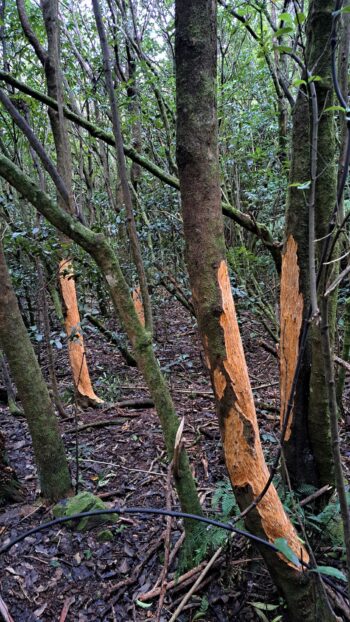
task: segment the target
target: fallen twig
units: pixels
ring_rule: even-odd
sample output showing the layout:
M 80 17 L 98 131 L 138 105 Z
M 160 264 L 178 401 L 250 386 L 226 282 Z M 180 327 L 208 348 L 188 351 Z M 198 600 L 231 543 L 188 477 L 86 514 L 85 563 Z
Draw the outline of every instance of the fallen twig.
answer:
M 185 532 L 183 532 L 175 544 L 174 548 L 173 549 L 170 554 L 169 562 L 169 566 L 170 568 L 177 554 L 185 539 Z M 163 573 L 163 568 L 154 586 L 150 591 L 152 592 L 158 587 L 161 582 L 162 575 Z
M 86 430 L 90 428 L 101 427 L 115 425 L 119 425 L 124 422 L 122 421 L 123 417 L 122 417 L 118 419 L 114 419 L 100 420 L 81 425 L 76 428 L 70 428 L 64 432 L 66 434 L 75 432 L 79 432 L 83 430 Z M 135 413 L 135 414 L 130 416 L 138 416 L 140 415 Z
M 110 405 L 102 410 L 102 412 L 106 412 L 112 409 L 117 408 L 134 408 L 138 409 L 149 408 L 153 408 L 154 404 L 153 400 L 149 398 L 135 398 L 137 399 L 122 400 Z
M 331 486 L 327 484 L 318 490 L 314 492 L 307 497 L 301 500 L 300 502 L 300 506 L 304 506 L 318 498 L 327 492 L 328 492 L 334 489 Z
M 278 359 L 279 357 L 278 351 L 277 350 L 275 346 L 273 346 L 264 340 L 260 339 L 262 340 L 259 340 L 258 345 Z
M 100 331 L 100 333 L 107 337 L 110 342 L 117 347 L 128 365 L 133 367 L 137 367 L 137 362 L 133 355 L 129 351 L 120 338 L 116 333 L 111 331 L 104 326 L 101 321 L 97 319 L 94 315 L 86 313 L 85 317 L 92 324 Z
M 216 561 L 220 556 L 223 550 L 223 547 L 219 547 L 219 548 L 212 557 L 203 569 L 199 576 L 191 588 L 187 593 L 182 600 L 174 613 L 171 618 L 169 622 L 175 622 L 181 612 L 191 597 L 197 589 L 206 575 L 209 571 Z
M 161 588 L 155 622 L 160 622 L 160 618 L 164 600 L 166 592 L 166 579 L 168 571 L 170 559 L 170 542 L 172 521 L 172 517 L 168 516 L 167 521 L 164 540 L 165 545 L 164 560 L 163 567 L 160 579 Z M 172 491 L 171 484 L 173 468 L 173 460 L 169 465 L 168 470 L 166 486 L 166 505 L 167 509 L 171 510 L 171 495 Z
M 189 579 L 201 572 L 202 569 L 206 566 L 207 562 L 203 562 L 197 566 L 198 567 L 193 568 L 176 579 L 169 581 L 166 585 L 166 592 L 176 586 L 180 585 Z M 162 587 L 158 587 L 142 594 L 137 597 L 139 601 L 143 602 L 154 598 L 158 596 L 161 592 Z
M 64 603 L 62 611 L 60 617 L 59 622 L 65 622 L 70 607 L 75 601 L 75 597 L 73 596 L 74 597 L 67 598 Z
M 115 593 L 122 588 L 133 584 L 136 582 L 141 571 L 150 558 L 157 550 L 161 544 L 163 537 L 162 535 L 151 548 L 147 552 L 144 559 L 136 566 L 132 573 L 130 577 L 122 580 L 110 587 L 108 591 L 109 596 Z M 138 597 L 139 601 L 141 599 Z M 113 602 L 111 606 L 115 603 Z
M 336 363 L 348 371 L 350 371 L 350 363 L 349 363 L 345 361 L 339 357 L 335 355 L 334 356 L 334 362 Z
M 13 618 L 12 617 L 9 612 L 8 608 L 6 604 L 3 600 L 1 596 L 0 597 L 0 614 L 2 615 L 4 622 L 14 622 Z

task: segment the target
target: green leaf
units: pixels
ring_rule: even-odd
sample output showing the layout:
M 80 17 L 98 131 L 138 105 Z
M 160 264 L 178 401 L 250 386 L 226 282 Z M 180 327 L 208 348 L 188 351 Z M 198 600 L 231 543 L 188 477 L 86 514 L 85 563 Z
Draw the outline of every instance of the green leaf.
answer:
M 300 190 L 305 190 L 309 189 L 311 184 L 311 180 L 309 180 L 301 184 L 297 187 L 299 191 Z
M 327 107 L 323 112 L 336 111 L 346 112 L 346 109 L 343 107 L 338 105 L 334 105 L 334 106 Z
M 305 190 L 309 188 L 311 184 L 311 180 L 309 180 L 305 182 L 294 182 L 290 184 L 289 185 L 290 188 L 295 187 L 299 190 Z
M 265 611 L 272 611 L 278 608 L 280 606 L 278 605 L 274 605 L 265 603 L 257 602 L 250 602 L 246 603 L 249 604 L 253 606 L 254 608 Z
M 259 618 L 264 622 L 269 622 L 268 618 L 267 617 L 264 612 L 263 612 L 258 609 L 256 609 L 256 613 Z
M 342 581 L 347 582 L 347 579 L 343 572 L 339 570 L 336 568 L 329 566 L 318 566 L 314 569 L 311 569 L 311 572 L 315 572 L 329 576 L 335 577 L 336 578 Z
M 60 562 L 56 559 L 51 559 L 50 562 L 50 566 L 56 568 L 60 567 Z
M 225 515 L 229 515 L 232 510 L 235 506 L 235 500 L 234 495 L 231 493 L 224 495 L 222 501 L 222 510 Z
M 304 23 L 306 19 L 306 15 L 304 13 L 300 12 L 299 14 L 298 12 L 294 18 L 294 22 L 296 25 L 300 25 Z
M 290 23 L 292 22 L 292 17 L 290 13 L 289 13 L 283 12 L 285 13 L 281 13 L 278 20 Z
M 136 602 L 136 604 L 140 607 L 144 609 L 149 609 L 152 605 L 152 603 L 145 603 L 137 599 Z
M 274 544 L 277 548 L 288 560 L 292 562 L 295 566 L 300 567 L 301 565 L 298 558 L 289 546 L 285 538 L 279 538 L 275 539 Z
M 291 26 L 284 26 L 286 27 L 279 28 L 274 34 L 275 37 L 279 37 L 285 34 L 289 34 L 294 31 L 294 28 Z
M 274 46 L 273 45 L 273 49 L 282 53 L 291 53 L 293 50 L 290 46 L 278 45 Z
M 293 81 L 293 86 L 299 87 L 301 85 L 306 85 L 306 81 L 302 79 L 297 79 Z

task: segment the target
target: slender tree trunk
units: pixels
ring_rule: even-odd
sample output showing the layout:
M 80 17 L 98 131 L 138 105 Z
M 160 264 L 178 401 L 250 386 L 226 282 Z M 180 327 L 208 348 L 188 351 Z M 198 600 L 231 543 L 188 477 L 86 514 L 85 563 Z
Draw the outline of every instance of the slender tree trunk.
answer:
M 23 0 L 17 0 L 17 7 L 24 33 L 34 49 L 36 54 L 43 66 L 46 78 L 48 95 L 57 101 L 57 110 L 49 109 L 48 113 L 51 125 L 57 157 L 57 171 L 63 182 L 65 190 L 64 197 L 58 192 L 57 199 L 62 208 L 72 214 L 76 211 L 72 187 L 72 172 L 70 147 L 63 110 L 63 78 L 60 63 L 60 49 L 58 15 L 58 0 L 42 0 L 41 4 L 48 43 L 47 52 L 41 45 L 35 34 L 32 30 L 27 16 Z M 89 375 L 82 334 L 78 342 L 76 341 L 73 353 L 70 347 L 69 355 L 73 378 L 77 392 L 82 398 L 82 402 L 90 401 L 95 402 L 102 402 L 94 393 Z M 63 301 L 66 308 L 68 300 L 69 307 L 68 316 L 71 311 L 77 321 L 76 330 L 80 328 L 80 321 L 78 303 L 75 288 L 73 292 L 66 278 L 60 272 L 60 282 Z M 60 240 L 66 253 L 69 246 L 69 239 L 61 236 Z M 70 279 L 72 279 L 73 266 L 70 259 Z M 72 341 L 71 332 L 67 333 L 69 345 Z M 71 324 L 68 318 L 65 324 L 69 328 Z M 77 356 L 77 349 L 80 348 L 79 356 Z
M 148 289 L 148 284 L 135 222 L 132 198 L 129 184 L 125 159 L 122 134 L 119 113 L 113 83 L 108 43 L 98 0 L 92 0 L 93 9 L 100 40 L 106 84 L 111 110 L 112 122 L 118 166 L 118 170 L 120 178 L 123 196 L 127 217 L 127 227 L 134 261 L 140 283 L 140 291 L 142 295 L 142 301 L 144 309 L 145 325 L 151 333 L 153 329 L 153 324 L 151 302 Z
M 177 0 L 175 24 L 176 34 L 177 138 L 177 154 L 186 244 L 186 256 L 197 319 L 215 396 L 227 470 L 240 507 L 245 509 L 262 490 L 269 476 L 262 450 L 252 393 L 235 311 L 226 261 L 221 201 L 217 135 L 216 98 L 216 3 L 211 0 Z M 315 580 L 282 557 L 261 549 L 271 574 L 286 598 L 291 620 L 335 620 L 322 598 L 317 599 L 314 593 Z M 277 538 L 285 538 L 297 556 L 307 560 L 308 556 L 284 510 L 275 488 L 271 485 L 262 500 L 247 516 L 246 521 L 248 529 L 272 542 Z
M 49 393 L 20 313 L 16 297 L 14 293 L 7 268 L 2 246 L 0 244 L 0 345 L 5 354 L 22 403 L 32 439 L 35 459 L 39 474 L 41 493 L 50 501 L 54 501 L 68 495 L 71 490 L 71 481 L 64 448 Z
M 44 279 L 42 266 L 39 258 L 36 258 L 35 264 L 37 269 L 39 289 L 39 304 L 41 305 L 43 324 L 43 329 L 45 341 L 45 346 L 47 353 L 47 361 L 50 380 L 50 386 L 54 402 L 60 417 L 67 418 L 67 416 L 59 392 L 55 368 L 55 359 L 50 337 L 50 323 L 48 306 L 47 301 L 47 289 L 45 279 Z
M 69 236 L 94 258 L 101 271 L 108 286 L 114 307 L 131 342 L 139 368 L 144 377 L 157 411 L 162 427 L 169 463 L 173 457 L 176 434 L 179 423 L 169 389 L 161 370 L 153 349 L 151 336 L 145 329 L 139 319 L 135 309 L 128 285 L 121 270 L 118 259 L 110 245 L 103 235 L 92 231 L 74 219 L 49 198 L 44 192 L 9 159 L 0 154 L 0 176 L 7 180 L 21 194 L 44 216 L 65 235 Z M 201 507 L 198 497 L 194 480 L 192 476 L 186 451 L 183 447 L 180 453 L 178 468 L 174 478 L 177 491 L 183 511 L 196 514 L 201 514 Z M 190 529 L 190 523 L 186 526 Z
M 339 43 L 338 62 L 338 79 L 341 92 L 346 96 L 348 93 L 348 72 L 350 44 L 350 14 L 344 13 L 341 18 L 341 30 Z M 338 183 L 344 172 L 347 143 L 347 125 L 345 115 L 340 115 L 340 150 L 338 168 Z M 341 356 L 344 361 L 348 362 L 350 355 L 350 298 L 348 297 L 345 302 L 344 321 L 344 329 L 343 346 Z M 337 385 L 336 389 L 338 406 L 341 412 L 343 412 L 342 398 L 345 384 L 345 369 L 341 367 L 338 373 Z M 343 194 L 338 208 L 339 212 L 339 222 L 342 222 L 345 215 L 344 210 L 344 194 Z M 347 240 L 345 234 L 341 239 L 341 248 L 347 251 Z M 349 0 L 345 0 L 342 7 L 349 7 Z
M 309 231 L 309 194 L 312 183 L 311 163 L 314 156 L 317 166 L 315 192 L 315 241 L 316 258 L 320 258 L 323 241 L 331 214 L 335 206 L 337 182 L 335 168 L 335 126 L 332 112 L 324 112 L 325 108 L 332 106 L 333 92 L 330 71 L 330 38 L 333 4 L 330 0 L 313 0 L 310 5 L 307 26 L 306 62 L 308 70 L 323 79 L 314 83 L 317 97 L 318 111 L 318 146 L 315 154 L 312 142 L 312 131 L 313 117 L 310 92 L 305 85 L 300 87 L 295 106 L 293 120 L 291 169 L 287 205 L 284 254 L 281 281 L 281 340 L 280 349 L 281 371 L 281 418 L 284 415 L 296 362 L 299 353 L 301 322 L 307 315 L 310 303 Z M 322 356 L 320 325 L 314 321 L 310 328 L 300 376 L 296 391 L 290 426 L 286 436 L 285 452 L 286 462 L 292 483 L 299 485 L 304 482 L 319 486 L 334 484 L 334 472 L 330 433 L 329 411 Z M 336 296 L 332 297 L 330 318 L 332 336 L 334 332 Z M 296 187 L 305 184 L 304 190 Z

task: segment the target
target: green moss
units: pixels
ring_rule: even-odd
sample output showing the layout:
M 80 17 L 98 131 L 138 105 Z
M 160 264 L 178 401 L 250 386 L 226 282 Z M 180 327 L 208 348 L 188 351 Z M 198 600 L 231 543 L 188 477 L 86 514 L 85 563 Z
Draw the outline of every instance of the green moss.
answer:
M 91 493 L 86 491 L 84 491 L 71 498 L 65 499 L 54 506 L 53 511 L 55 518 L 72 516 L 72 515 L 90 511 L 101 510 L 107 509 L 107 508 L 103 501 Z M 86 517 L 81 519 L 76 527 L 77 531 L 85 531 L 101 523 L 105 523 L 108 519 L 109 522 L 115 522 L 119 519 L 116 514 L 107 514 L 90 517 Z M 69 521 L 68 525 L 72 528 L 75 528 L 75 523 Z
M 97 540 L 103 542 L 109 542 L 114 540 L 114 538 L 113 533 L 109 530 L 108 529 L 104 529 L 99 532 L 97 536 Z

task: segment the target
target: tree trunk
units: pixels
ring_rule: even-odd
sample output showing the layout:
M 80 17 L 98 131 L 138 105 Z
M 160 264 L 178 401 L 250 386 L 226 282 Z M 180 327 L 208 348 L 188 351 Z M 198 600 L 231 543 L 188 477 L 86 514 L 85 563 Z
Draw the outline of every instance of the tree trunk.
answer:
M 186 256 L 196 314 L 215 397 L 227 470 L 240 507 L 245 509 L 262 490 L 269 476 L 262 450 L 252 393 L 235 311 L 225 254 L 223 222 L 221 215 L 221 200 L 217 134 L 216 97 L 216 4 L 211 0 L 176 0 L 176 34 L 177 138 L 177 154 L 186 244 Z M 262 547 L 261 552 L 276 583 L 282 591 L 288 604 L 291 620 L 334 620 L 323 599 L 315 597 L 314 588 L 318 581 L 279 555 L 272 554 Z M 272 542 L 277 538 L 285 538 L 296 555 L 306 561 L 308 556 L 283 508 L 275 489 L 272 484 L 260 503 L 247 516 L 246 521 L 249 531 Z
M 6 453 L 5 438 L 2 432 L 0 430 L 0 507 L 7 503 L 20 503 L 23 499 L 23 492 L 15 471 L 9 464 Z
M 128 285 L 121 270 L 118 259 L 110 245 L 102 234 L 93 232 L 69 215 L 56 204 L 27 176 L 12 162 L 0 153 L 0 175 L 5 179 L 37 209 L 44 216 L 65 235 L 69 236 L 94 258 L 101 271 L 108 286 L 114 307 L 131 342 L 139 368 L 144 377 L 157 411 L 162 427 L 169 462 L 172 460 L 176 435 L 179 423 L 169 389 L 160 368 L 152 346 L 152 338 L 142 325 L 136 312 Z M 180 453 L 179 468 L 174 478 L 182 510 L 191 513 L 198 514 L 202 512 L 186 452 L 183 447 Z M 190 520 L 186 526 L 191 529 Z
M 45 498 L 51 502 L 68 495 L 71 490 L 71 483 L 69 471 L 63 444 L 47 387 L 21 316 L 16 297 L 12 287 L 2 247 L 0 244 L 0 346 L 3 350 L 9 363 L 11 373 L 19 394 L 32 439 L 36 464 L 38 469 L 41 491 Z
M 281 281 L 281 340 L 280 349 L 281 371 L 281 419 L 284 414 L 300 345 L 301 319 L 307 316 L 310 303 L 309 237 L 309 221 L 308 206 L 310 190 L 296 187 L 311 181 L 311 162 L 313 151 L 311 132 L 313 120 L 310 92 L 307 86 L 302 85 L 299 90 L 293 116 L 292 150 L 290 180 L 287 205 L 284 255 Z M 304 482 L 321 487 L 326 484 L 334 485 L 334 475 L 327 394 L 322 358 L 320 326 L 314 321 L 309 332 L 299 380 L 296 390 L 290 425 L 286 438 L 285 449 L 286 462 L 292 483 L 299 485 Z M 332 112 L 324 112 L 325 108 L 332 106 L 333 92 L 330 71 L 330 36 L 332 21 L 333 2 L 323 0 L 313 0 L 310 6 L 307 27 L 306 59 L 309 71 L 323 79 L 315 82 L 318 107 L 318 133 L 315 214 L 315 240 L 316 257 L 319 259 L 329 220 L 335 205 L 337 183 L 335 167 L 335 126 Z M 336 296 L 333 296 L 331 314 L 331 333 L 334 333 Z
M 62 87 L 63 79 L 60 63 L 60 50 L 58 12 L 58 5 L 57 0 L 42 0 L 42 9 L 48 44 L 48 51 L 43 48 L 31 28 L 26 12 L 23 0 L 17 0 L 17 6 L 20 19 L 24 33 L 31 44 L 44 68 L 47 85 L 48 95 L 57 101 L 57 110 L 49 108 L 48 113 L 54 140 L 57 159 L 57 170 L 65 188 L 65 194 L 64 198 L 58 191 L 57 199 L 61 207 L 71 214 L 75 213 L 75 205 L 72 187 L 72 175 L 71 154 L 65 119 L 63 112 L 63 104 L 64 100 Z M 82 334 L 76 343 L 73 350 L 69 347 L 69 355 L 73 378 L 78 395 L 81 396 L 81 403 L 102 401 L 94 393 L 89 375 Z M 77 297 L 75 288 L 64 278 L 60 278 L 61 291 L 64 304 L 69 300 L 69 312 L 78 320 L 76 324 L 80 327 L 80 321 Z M 68 238 L 59 236 L 65 253 L 70 244 Z M 71 326 L 69 318 L 65 323 L 67 331 Z M 72 341 L 71 332 L 66 332 L 70 344 Z M 77 382 L 79 377 L 85 380 L 85 384 Z M 74 270 L 71 265 L 70 274 Z
M 21 411 L 16 402 L 16 396 L 12 386 L 10 375 L 8 371 L 7 364 L 5 357 L 0 350 L 0 365 L 2 372 L 3 380 L 5 385 L 7 396 L 7 403 L 9 410 L 11 414 L 16 416 L 23 415 L 22 411 Z
M 65 327 L 68 338 L 68 351 L 74 380 L 74 384 L 78 395 L 80 404 L 87 407 L 90 402 L 101 403 L 102 401 L 94 392 L 87 365 L 84 342 L 80 322 L 80 316 L 77 304 L 77 299 L 74 274 L 71 260 L 64 260 L 60 261 L 59 276 L 64 307 L 64 317 Z

